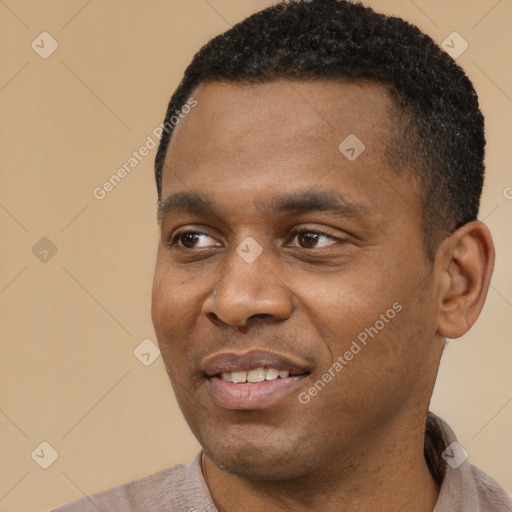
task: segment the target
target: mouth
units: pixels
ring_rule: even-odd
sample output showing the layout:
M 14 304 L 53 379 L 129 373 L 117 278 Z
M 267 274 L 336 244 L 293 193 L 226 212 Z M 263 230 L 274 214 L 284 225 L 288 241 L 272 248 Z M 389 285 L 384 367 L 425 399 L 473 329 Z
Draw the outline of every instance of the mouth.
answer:
M 308 366 L 301 362 L 295 362 L 290 358 L 277 354 L 261 351 L 252 351 L 244 354 L 228 353 L 218 354 L 208 359 L 203 367 L 206 379 L 207 389 L 213 401 L 221 407 L 234 410 L 246 410 L 267 408 L 292 396 L 295 391 L 302 385 L 302 381 L 310 374 Z

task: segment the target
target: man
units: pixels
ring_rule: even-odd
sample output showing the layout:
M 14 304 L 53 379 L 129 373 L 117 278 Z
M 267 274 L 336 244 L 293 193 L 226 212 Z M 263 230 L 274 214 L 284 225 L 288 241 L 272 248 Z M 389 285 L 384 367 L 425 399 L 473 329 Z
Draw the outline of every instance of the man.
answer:
M 191 464 L 176 466 L 64 506 L 58 511 L 342 511 L 487 512 L 512 510 L 508 496 L 495 481 L 471 465 L 447 423 L 427 411 L 446 338 L 459 338 L 474 324 L 483 306 L 493 269 L 494 249 L 489 229 L 477 219 L 484 170 L 484 127 L 475 90 L 461 68 L 427 36 L 401 19 L 380 15 L 359 4 L 333 0 L 285 2 L 259 12 L 206 44 L 194 58 L 170 102 L 156 164 L 161 236 L 154 278 L 152 316 L 163 359 L 184 416 L 203 449 Z

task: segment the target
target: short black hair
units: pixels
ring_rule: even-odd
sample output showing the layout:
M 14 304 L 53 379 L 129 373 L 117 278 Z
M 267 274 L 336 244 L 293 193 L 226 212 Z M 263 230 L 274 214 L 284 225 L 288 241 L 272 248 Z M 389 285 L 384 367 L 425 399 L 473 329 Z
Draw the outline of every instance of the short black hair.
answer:
M 420 188 L 423 243 L 427 257 L 432 261 L 440 241 L 455 229 L 477 218 L 484 177 L 484 161 L 485 147 L 484 120 L 479 108 L 477 93 L 462 68 L 427 35 L 403 19 L 378 13 L 360 3 L 343 0 L 292 0 L 272 6 L 254 14 L 205 44 L 194 57 L 170 101 L 165 120 L 166 126 L 156 155 L 155 174 L 159 202 L 161 201 L 163 168 L 166 152 L 174 126 L 170 119 L 186 104 L 199 84 L 213 82 L 248 84 L 265 83 L 280 79 L 291 80 L 336 79 L 343 81 L 370 81 L 385 85 L 394 100 L 387 154 L 390 167 L 395 169 L 410 168 Z

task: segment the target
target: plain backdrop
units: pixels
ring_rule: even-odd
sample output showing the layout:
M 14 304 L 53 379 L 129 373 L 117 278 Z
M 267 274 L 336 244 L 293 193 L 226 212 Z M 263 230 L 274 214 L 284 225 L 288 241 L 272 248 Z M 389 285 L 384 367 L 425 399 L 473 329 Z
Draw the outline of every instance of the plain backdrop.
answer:
M 47 0 L 0 0 L 0 173 L 0 223 L 2 232 L 0 271 L 1 358 L 0 368 L 0 510 L 6 512 L 40 512 L 63 503 L 191 459 L 200 450 L 179 411 L 160 356 L 153 361 L 155 338 L 150 316 L 150 293 L 158 237 L 153 167 L 155 148 L 101 201 L 92 194 L 140 148 L 163 119 L 167 103 L 192 55 L 210 38 L 272 2 L 261 0 Z M 444 354 L 431 408 L 453 427 L 471 462 L 496 478 L 510 493 L 512 489 L 512 346 L 510 339 L 512 311 L 511 236 L 512 192 L 511 159 L 512 107 L 511 32 L 512 4 L 509 0 L 370 0 L 365 3 L 382 12 L 396 14 L 418 25 L 440 44 L 455 31 L 469 44 L 457 60 L 475 84 L 487 122 L 487 177 L 480 215 L 493 232 L 497 251 L 496 269 L 483 314 L 468 336 L 450 342 Z M 59 48 L 43 59 L 56 43 Z M 58 455 L 48 469 L 41 468 Z

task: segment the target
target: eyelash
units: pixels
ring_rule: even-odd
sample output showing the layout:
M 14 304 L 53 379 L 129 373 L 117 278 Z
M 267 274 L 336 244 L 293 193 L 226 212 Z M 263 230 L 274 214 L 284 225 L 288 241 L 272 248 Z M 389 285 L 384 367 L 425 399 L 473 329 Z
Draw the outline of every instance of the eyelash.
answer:
M 342 242 L 343 240 L 337 238 L 325 232 L 320 230 L 310 229 L 296 229 L 291 231 L 290 236 L 293 240 L 298 234 L 312 234 L 326 237 L 334 241 L 338 242 Z M 209 236 L 208 234 L 201 231 L 189 230 L 185 231 L 179 232 L 170 238 L 167 244 L 168 248 L 178 245 L 178 241 L 186 234 L 193 234 Z M 179 246 L 186 250 L 193 251 L 202 249 L 187 248 L 183 246 Z M 302 249 L 308 249 L 307 247 Z

